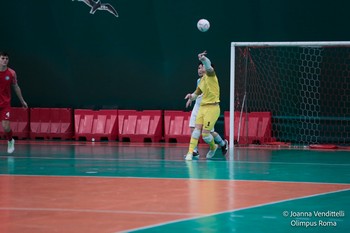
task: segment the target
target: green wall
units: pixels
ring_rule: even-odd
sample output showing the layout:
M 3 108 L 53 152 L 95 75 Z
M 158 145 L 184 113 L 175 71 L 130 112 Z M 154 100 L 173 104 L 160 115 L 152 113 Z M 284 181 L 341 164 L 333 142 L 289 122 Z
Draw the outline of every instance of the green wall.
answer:
M 350 2 L 337 0 L 329 1 L 293 0 L 219 0 L 215 1 L 203 0 L 102 0 L 113 5 L 119 13 L 119 19 L 105 11 L 98 11 L 93 15 L 89 14 L 90 8 L 82 2 L 67 0 L 13 0 L 9 1 L 1 0 L 1 8 L 0 21 L 3 27 L 0 39 L 0 50 L 8 51 L 11 57 L 10 66 L 16 70 L 23 94 L 30 107 L 90 107 L 99 108 L 118 107 L 122 109 L 172 109 L 183 110 L 185 103 L 184 99 L 185 94 L 194 90 L 197 77 L 197 53 L 207 49 L 209 58 L 215 63 L 221 87 L 222 112 L 229 109 L 230 41 L 320 41 L 335 40 L 339 41 L 350 40 L 350 32 L 348 28 Z M 211 23 L 211 30 L 202 34 L 196 28 L 196 21 L 201 18 L 207 18 Z M 18 105 L 18 99 L 14 98 L 14 105 Z

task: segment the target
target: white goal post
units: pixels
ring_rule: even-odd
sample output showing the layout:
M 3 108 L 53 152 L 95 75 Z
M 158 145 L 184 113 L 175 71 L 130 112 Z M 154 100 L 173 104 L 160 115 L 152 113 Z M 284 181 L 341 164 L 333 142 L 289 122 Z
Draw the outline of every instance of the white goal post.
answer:
M 326 143 L 345 144 L 350 142 L 350 127 L 350 41 L 330 41 L 326 42 L 231 42 L 230 88 L 229 141 L 231 149 L 235 146 L 234 132 L 235 126 L 234 111 L 270 111 L 278 124 L 272 127 L 278 141 L 290 141 L 297 144 L 319 144 Z M 344 131 L 336 135 L 337 130 Z M 237 98 L 240 98 L 239 103 L 237 107 Z M 242 92 L 236 92 L 240 88 Z M 346 102 L 341 104 L 338 102 Z

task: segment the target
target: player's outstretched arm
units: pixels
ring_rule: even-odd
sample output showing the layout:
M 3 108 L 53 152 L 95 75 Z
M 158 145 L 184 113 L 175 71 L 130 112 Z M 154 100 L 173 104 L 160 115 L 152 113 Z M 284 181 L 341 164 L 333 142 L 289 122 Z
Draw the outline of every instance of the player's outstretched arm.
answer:
M 211 65 L 211 61 L 206 57 L 207 52 L 205 51 L 203 52 L 199 54 L 198 53 L 198 58 L 202 63 L 205 69 L 208 74 L 214 73 L 214 69 Z
M 195 91 L 192 93 L 187 94 L 184 99 L 187 99 L 186 106 L 186 108 L 190 106 L 191 106 L 192 101 L 196 100 L 198 96 L 202 94 L 202 90 L 201 92 L 200 88 L 197 87 Z
M 190 93 L 186 95 L 184 99 L 187 99 L 186 106 L 187 109 L 190 105 L 191 107 L 192 101 L 197 100 L 195 99 L 199 96 L 198 95 L 194 93 Z

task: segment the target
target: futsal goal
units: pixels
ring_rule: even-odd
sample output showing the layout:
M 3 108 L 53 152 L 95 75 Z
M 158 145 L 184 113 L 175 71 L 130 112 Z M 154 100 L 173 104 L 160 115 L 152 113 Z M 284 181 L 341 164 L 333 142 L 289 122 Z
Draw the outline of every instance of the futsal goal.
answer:
M 346 145 L 350 144 L 350 42 L 231 42 L 231 60 L 230 103 L 229 122 L 230 126 L 229 133 L 231 146 L 247 137 L 250 130 L 239 130 L 245 127 L 249 129 L 249 114 L 253 112 L 271 112 L 271 141 L 286 142 L 297 145 L 328 144 Z

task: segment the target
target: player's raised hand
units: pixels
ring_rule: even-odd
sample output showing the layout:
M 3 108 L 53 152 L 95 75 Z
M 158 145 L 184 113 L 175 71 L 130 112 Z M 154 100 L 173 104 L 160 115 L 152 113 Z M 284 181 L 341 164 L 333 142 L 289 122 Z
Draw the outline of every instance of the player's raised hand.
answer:
M 198 54 L 198 59 L 201 60 L 204 58 L 207 53 L 206 51 L 203 52 Z

